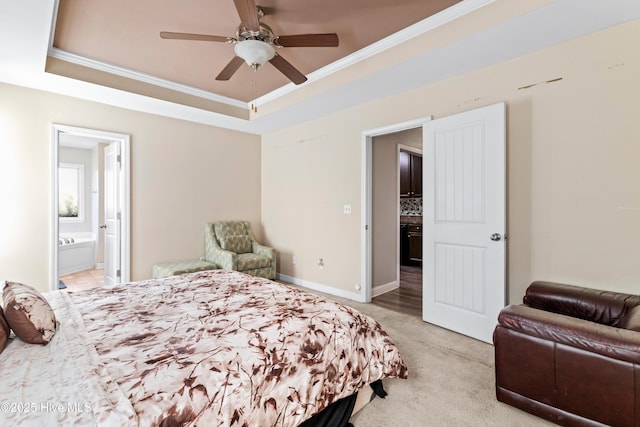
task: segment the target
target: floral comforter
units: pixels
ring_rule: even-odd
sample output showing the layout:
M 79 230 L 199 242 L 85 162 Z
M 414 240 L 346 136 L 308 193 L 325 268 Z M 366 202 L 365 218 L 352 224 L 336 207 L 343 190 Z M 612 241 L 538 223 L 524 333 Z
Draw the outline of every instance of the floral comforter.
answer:
M 81 313 L 89 337 L 100 359 L 136 411 L 139 425 L 248 426 L 296 426 L 332 403 L 379 379 L 407 376 L 407 370 L 394 343 L 374 320 L 353 309 L 279 283 L 235 272 L 215 270 L 140 282 L 70 294 L 70 298 Z
M 0 356 L 0 426 L 40 427 L 47 426 L 103 426 L 132 427 L 138 425 L 138 417 L 130 402 L 110 375 L 109 371 L 96 352 L 86 331 L 80 314 L 66 292 L 56 291 L 45 294 L 55 312 L 58 323 L 57 331 L 47 345 L 28 344 L 13 336 Z

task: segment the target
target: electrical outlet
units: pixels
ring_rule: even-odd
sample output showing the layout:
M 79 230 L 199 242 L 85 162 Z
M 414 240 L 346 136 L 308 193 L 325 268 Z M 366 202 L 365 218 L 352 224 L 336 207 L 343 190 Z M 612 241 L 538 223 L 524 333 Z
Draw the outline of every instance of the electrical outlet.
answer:
M 320 258 L 320 256 L 317 260 L 317 264 L 321 270 L 322 269 L 324 268 L 324 262 L 323 258 Z
M 344 214 L 350 215 L 352 212 L 352 208 L 351 204 L 346 204 L 343 206 L 343 210 Z
M 292 259 L 292 264 L 295 265 L 296 265 L 297 261 L 296 256 L 293 256 Z

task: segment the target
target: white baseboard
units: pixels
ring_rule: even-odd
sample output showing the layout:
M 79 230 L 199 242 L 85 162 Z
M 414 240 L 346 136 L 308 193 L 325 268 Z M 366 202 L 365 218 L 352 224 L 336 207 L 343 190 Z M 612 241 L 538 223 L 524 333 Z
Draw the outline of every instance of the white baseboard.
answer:
M 397 281 L 394 281 L 381 285 L 376 286 L 372 288 L 372 297 L 376 297 L 391 291 L 399 288 L 399 282 Z
M 96 263 L 95 266 L 96 269 L 104 269 L 104 263 Z
M 359 293 L 346 291 L 341 289 L 339 289 L 326 285 L 278 273 L 277 276 L 280 280 L 300 286 L 312 290 L 343 298 L 349 299 L 358 302 L 365 302 L 363 296 Z

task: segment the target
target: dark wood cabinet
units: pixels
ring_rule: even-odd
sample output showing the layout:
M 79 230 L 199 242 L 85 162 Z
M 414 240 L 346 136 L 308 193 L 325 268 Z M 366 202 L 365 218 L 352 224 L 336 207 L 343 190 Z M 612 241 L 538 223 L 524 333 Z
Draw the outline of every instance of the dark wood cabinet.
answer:
M 413 154 L 411 157 L 411 177 L 412 193 L 412 197 L 422 197 L 422 156 Z
M 400 157 L 399 161 L 400 167 L 400 198 L 407 198 L 422 197 L 422 156 L 406 151 L 400 151 Z
M 401 265 L 414 266 L 422 264 L 422 224 L 400 224 L 400 261 Z
M 416 264 L 421 265 L 422 261 L 422 225 L 416 224 L 408 224 L 407 227 L 408 253 L 409 257 L 409 264 Z
M 400 224 L 400 265 L 409 265 L 409 249 L 408 228 L 408 224 Z

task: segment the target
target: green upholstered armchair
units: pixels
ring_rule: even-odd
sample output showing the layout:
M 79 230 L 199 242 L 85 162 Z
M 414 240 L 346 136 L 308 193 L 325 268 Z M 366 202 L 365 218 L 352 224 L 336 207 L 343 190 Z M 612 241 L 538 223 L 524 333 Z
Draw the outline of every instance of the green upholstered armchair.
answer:
M 206 261 L 214 263 L 222 269 L 239 271 L 252 275 L 272 279 L 276 279 L 276 255 L 274 249 L 260 244 L 253 237 L 249 221 L 223 221 L 205 225 L 205 257 Z

